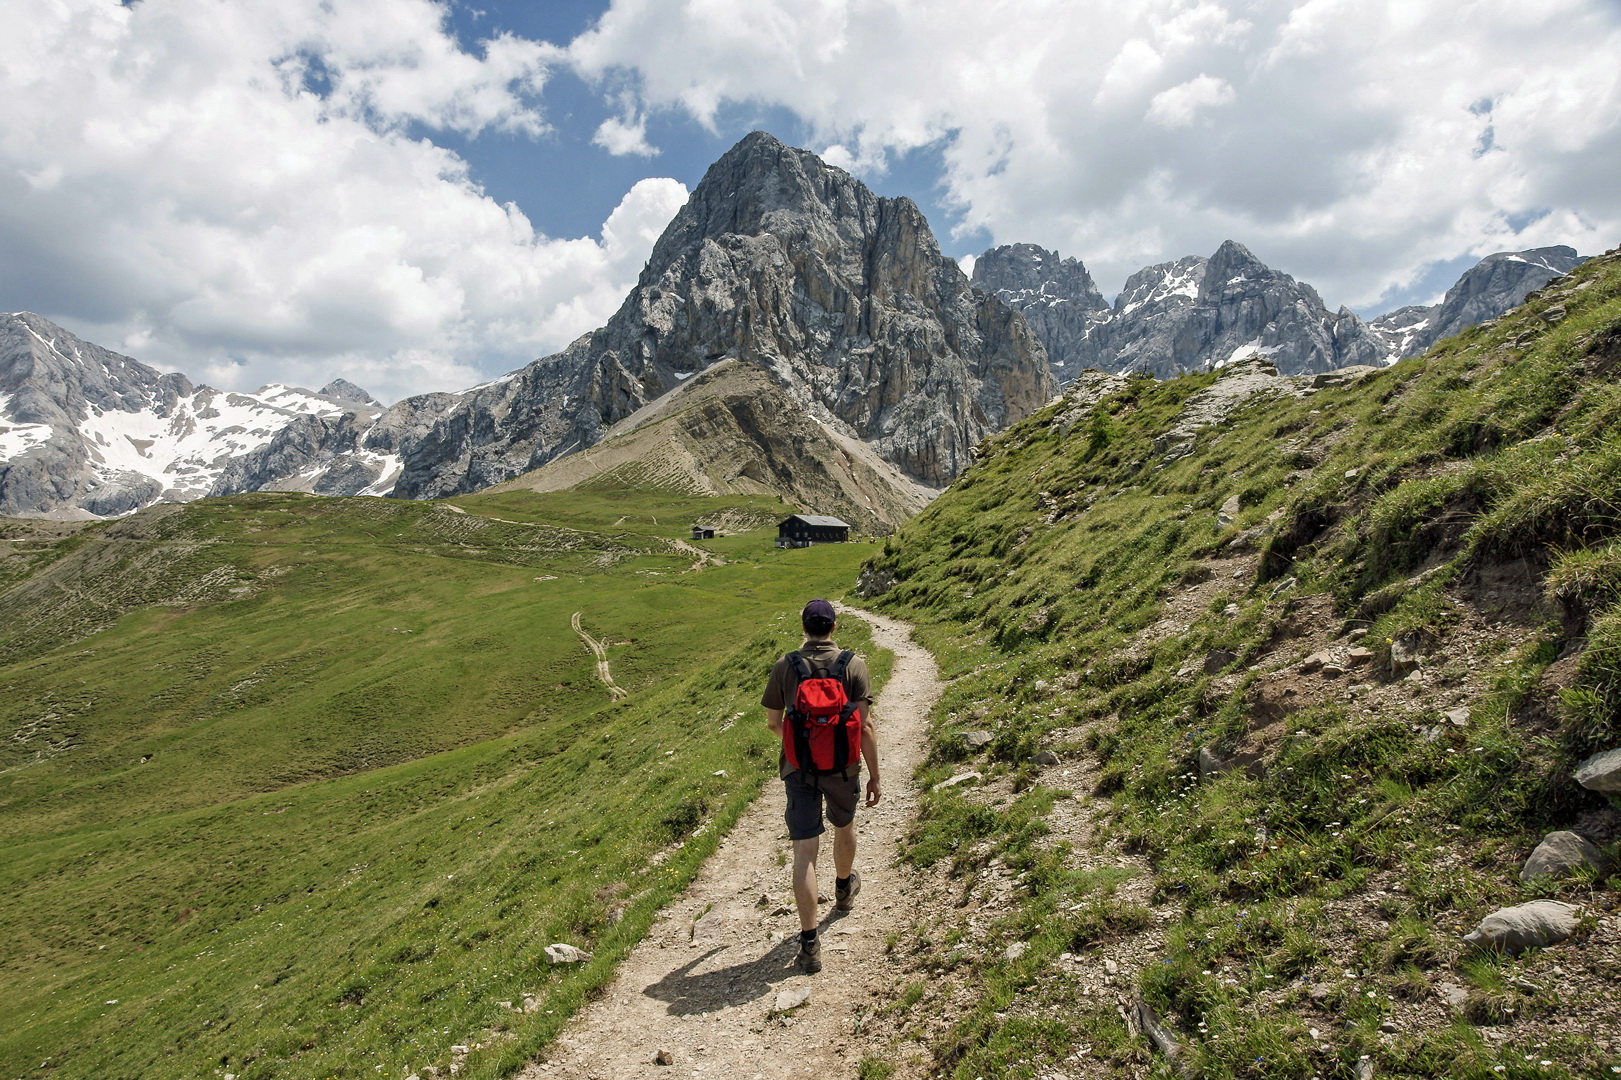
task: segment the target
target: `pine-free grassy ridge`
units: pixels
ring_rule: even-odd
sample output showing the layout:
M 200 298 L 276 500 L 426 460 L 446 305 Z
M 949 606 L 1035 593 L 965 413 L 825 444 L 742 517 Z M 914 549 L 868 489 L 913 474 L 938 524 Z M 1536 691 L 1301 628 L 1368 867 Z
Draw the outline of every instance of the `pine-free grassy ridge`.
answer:
M 1298 398 L 1260 398 L 1199 435 L 1189 455 L 1172 461 L 1154 440 L 1213 375 L 1130 383 L 1076 424 L 1067 400 L 991 440 L 972 470 L 887 543 L 863 574 L 882 594 L 871 606 L 914 621 L 951 682 L 939 706 L 926 786 L 965 769 L 964 729 L 987 728 L 996 736 L 976 768 L 1024 793 L 997 807 L 962 785 L 926 796 L 910 857 L 968 882 L 996 857 L 1023 876 L 1017 906 L 981 944 L 960 928 L 906 946 L 923 972 L 967 979 L 974 1005 L 917 994 L 910 1007 L 943 1075 L 1025 1077 L 1078 1068 L 1067 1059 L 1174 1072 L 1126 1023 L 1110 993 L 1084 999 L 1055 958 L 1138 933 L 1153 922 L 1149 908 L 1116 900 L 1107 874 L 1079 869 L 1073 852 L 1040 844 L 1055 797 L 1027 760 L 1041 746 L 1102 765 L 1096 789 L 1106 834 L 1151 864 L 1156 901 L 1180 913 L 1137 988 L 1179 1030 L 1185 1074 L 1212 1077 L 1352 1077 L 1365 1055 L 1376 1076 L 1537 1077 L 1607 1075 L 1621 1050 L 1621 1008 L 1613 993 L 1562 1002 L 1559 986 L 1615 987 L 1615 951 L 1593 946 L 1517 959 L 1465 949 L 1459 935 L 1495 907 L 1548 896 L 1613 910 L 1616 888 L 1583 875 L 1522 887 L 1518 863 L 1542 835 L 1606 804 L 1569 779 L 1575 761 L 1621 742 L 1621 259 L 1611 252 L 1536 295 L 1521 309 L 1359 383 Z M 1510 623 L 1470 661 L 1460 650 L 1430 671 L 1431 687 L 1488 682 L 1462 729 L 1423 702 L 1372 709 L 1342 695 L 1290 716 L 1259 777 L 1240 769 L 1201 782 L 1194 757 L 1202 745 L 1226 755 L 1254 732 L 1257 670 L 1290 665 L 1290 601 L 1323 594 L 1335 632 L 1362 626 L 1386 679 L 1397 640 L 1443 654 L 1461 620 L 1496 621 L 1475 590 L 1494 574 L 1527 579 Z M 1138 636 L 1160 618 L 1166 599 L 1211 576 L 1211 561 L 1253 567 L 1244 579 L 1214 582 L 1206 609 L 1164 639 Z M 1433 1001 L 1442 978 L 1467 988 L 1463 1016 L 1421 1029 L 1379 1030 L 1392 1013 Z M 1228 543 L 1254 529 L 1262 552 L 1242 562 Z M 1560 688 L 1547 669 L 1561 655 L 1580 657 Z M 1223 526 L 1216 510 L 1237 495 L 1238 520 Z M 1220 672 L 1204 673 L 1214 649 L 1234 655 Z M 949 1030 L 931 1039 L 924 1020 L 945 1013 Z M 1014 940 L 1029 946 L 1015 961 L 1000 954 Z M 1352 917 L 1345 899 L 1377 907 Z
M 717 541 L 729 563 L 686 574 L 693 556 L 670 545 L 698 515 L 789 513 L 768 499 L 683 499 L 631 491 L 457 499 L 465 514 L 428 504 L 264 494 L 208 501 L 90 529 L 60 542 L 0 596 L 12 633 L 0 633 L 0 720 L 15 737 L 0 752 L 0 1075 L 94 1077 L 398 1075 L 451 1061 L 452 1045 L 484 1044 L 464 1060 L 463 1076 L 502 1076 L 547 1040 L 636 940 L 758 791 L 775 758 L 754 703 L 773 655 L 798 642 L 793 612 L 808 594 L 841 594 L 865 545 L 774 551 L 768 530 Z M 568 620 L 575 610 L 609 649 L 615 679 L 632 697 L 612 706 Z M 551 967 L 541 950 L 558 940 L 594 950 L 586 965 Z M 179 566 L 216 589 L 201 599 L 164 571 Z M 76 640 L 90 610 L 111 626 Z M 19 631 L 19 614 L 44 610 L 49 617 Z M 842 637 L 861 648 L 861 627 L 853 622 Z

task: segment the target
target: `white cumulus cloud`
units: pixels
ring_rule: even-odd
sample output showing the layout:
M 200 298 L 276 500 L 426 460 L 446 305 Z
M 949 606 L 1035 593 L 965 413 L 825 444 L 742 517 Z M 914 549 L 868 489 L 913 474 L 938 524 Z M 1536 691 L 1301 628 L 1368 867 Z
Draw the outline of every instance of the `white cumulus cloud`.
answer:
M 1232 87 L 1224 80 L 1202 74 L 1194 79 L 1159 92 L 1150 101 L 1147 115 L 1148 119 L 1166 128 L 1186 127 L 1194 121 L 1199 111 L 1231 103 L 1235 97 Z
M 316 384 L 342 374 L 384 397 L 469 385 L 559 347 L 612 314 L 687 190 L 674 179 L 646 179 L 632 187 L 596 238 L 558 239 L 540 234 L 517 207 L 495 203 L 470 179 L 465 161 L 423 137 L 423 131 L 541 133 L 547 125 L 536 99 L 558 54 L 553 46 L 502 35 L 465 50 L 444 25 L 445 8 L 428 0 L 284 0 L 276 4 L 223 4 L 205 0 L 146 0 L 129 7 L 91 0 L 16 5 L 7 20 L 8 60 L 0 69 L 0 251 L 0 294 L 6 308 L 34 307 L 95 341 L 231 389 L 274 380 Z
M 657 155 L 659 151 L 647 142 L 645 119 L 640 117 L 628 118 L 610 117 L 599 125 L 592 140 L 594 144 L 600 146 L 615 156 L 635 155 L 651 157 Z
M 968 0 L 721 0 L 676 4 L 653 0 L 613 0 L 611 9 L 567 50 L 578 71 L 617 89 L 631 85 L 643 109 L 680 110 L 713 127 L 728 103 L 791 110 L 839 163 L 876 175 L 895 154 L 934 145 L 944 161 L 944 200 L 957 213 L 960 236 L 983 228 L 998 242 L 1035 241 L 1082 258 L 1107 290 L 1144 263 L 1211 251 L 1226 237 L 1246 242 L 1264 261 L 1317 284 L 1328 301 L 1368 305 L 1408 287 L 1438 260 L 1562 242 L 1592 253 L 1621 241 L 1621 64 L 1621 8 L 1605 0 L 1142 0 L 1029 0 L 1001 5 Z

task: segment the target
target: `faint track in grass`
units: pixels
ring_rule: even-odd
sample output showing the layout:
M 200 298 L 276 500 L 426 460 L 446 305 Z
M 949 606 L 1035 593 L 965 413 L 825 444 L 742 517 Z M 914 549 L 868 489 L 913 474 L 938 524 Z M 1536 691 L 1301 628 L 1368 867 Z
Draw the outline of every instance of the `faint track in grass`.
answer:
M 598 677 L 609 691 L 612 700 L 617 701 L 628 697 L 628 692 L 616 684 L 612 676 L 607 658 L 607 649 L 605 645 L 593 637 L 583 629 L 580 612 L 575 612 L 571 619 L 571 626 L 595 657 Z

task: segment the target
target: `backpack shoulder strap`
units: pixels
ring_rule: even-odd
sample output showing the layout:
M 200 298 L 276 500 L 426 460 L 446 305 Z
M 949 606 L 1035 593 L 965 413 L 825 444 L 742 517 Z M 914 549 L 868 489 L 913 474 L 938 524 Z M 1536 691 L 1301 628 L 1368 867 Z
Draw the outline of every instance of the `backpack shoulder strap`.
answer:
M 796 650 L 786 654 L 785 658 L 793 669 L 800 682 L 808 680 L 812 677 L 812 672 L 805 658 Z
M 847 669 L 855 654 L 849 650 L 842 650 L 829 668 L 828 675 L 843 683 Z

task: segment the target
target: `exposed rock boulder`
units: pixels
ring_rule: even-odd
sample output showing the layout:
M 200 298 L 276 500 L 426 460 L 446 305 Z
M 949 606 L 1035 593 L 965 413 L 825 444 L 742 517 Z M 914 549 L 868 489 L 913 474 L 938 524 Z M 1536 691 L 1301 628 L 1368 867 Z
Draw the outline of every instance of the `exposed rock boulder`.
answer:
M 1621 794 L 1621 747 L 1593 755 L 1580 762 L 1574 774 L 1574 780 L 1587 789 L 1606 794 Z
M 1547 835 L 1526 861 L 1520 875 L 1520 880 L 1527 883 L 1545 877 L 1563 877 L 1583 866 L 1589 866 L 1601 874 L 1609 870 L 1609 861 L 1599 847 L 1573 831 L 1557 831 Z
M 1579 924 L 1580 909 L 1571 904 L 1550 900 L 1540 900 L 1517 906 L 1501 909 L 1485 917 L 1476 930 L 1464 937 L 1465 942 L 1485 948 L 1516 954 L 1528 948 L 1544 947 L 1566 940 L 1574 934 Z

